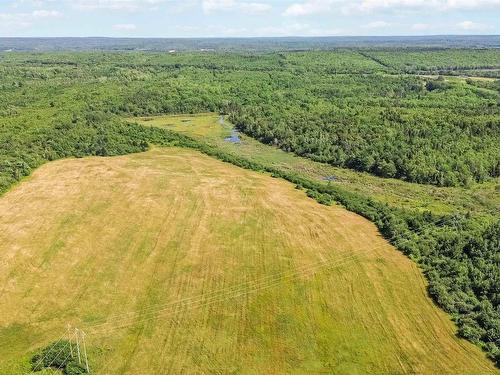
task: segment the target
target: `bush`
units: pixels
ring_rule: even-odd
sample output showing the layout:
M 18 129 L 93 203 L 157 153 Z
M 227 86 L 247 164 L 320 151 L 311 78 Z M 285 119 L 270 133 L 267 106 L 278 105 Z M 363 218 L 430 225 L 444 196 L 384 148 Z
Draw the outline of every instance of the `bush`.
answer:
M 77 375 L 86 373 L 85 368 L 78 364 L 76 356 L 71 354 L 71 345 L 75 345 L 70 342 L 71 341 L 64 340 L 51 344 L 33 356 L 31 360 L 32 368 L 32 372 L 37 372 L 47 368 L 57 369 L 62 370 L 63 374 L 68 375 Z

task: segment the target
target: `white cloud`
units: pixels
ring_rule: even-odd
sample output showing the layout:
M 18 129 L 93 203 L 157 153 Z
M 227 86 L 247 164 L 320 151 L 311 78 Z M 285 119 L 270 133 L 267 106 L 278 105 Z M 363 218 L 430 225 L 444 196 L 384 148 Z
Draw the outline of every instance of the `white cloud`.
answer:
M 436 1 L 434 0 L 427 1 L 423 0 L 363 0 L 358 6 L 359 9 L 363 11 L 371 11 L 379 9 L 419 9 L 427 7 L 431 8 Z
M 223 11 L 240 11 L 246 14 L 261 14 L 269 11 L 273 8 L 269 3 L 249 2 L 241 2 L 234 0 L 202 0 L 202 8 L 205 14 L 209 14 L 218 12 Z
M 240 3 L 239 7 L 241 11 L 247 14 L 261 14 L 269 11 L 273 8 L 270 4 L 264 3 L 257 3 L 253 2 L 251 3 Z
M 157 9 L 159 5 L 166 2 L 166 0 L 77 0 L 70 3 L 76 8 L 82 10 L 99 10 L 106 9 L 104 10 L 125 11 L 130 12 L 144 10 L 153 10 Z
M 328 12 L 332 9 L 332 5 L 337 1 L 331 0 L 309 0 L 302 3 L 294 3 L 287 7 L 283 14 L 286 16 L 291 16 L 296 17 L 301 16 L 305 16 L 317 14 L 324 12 Z
M 62 1 L 60 0 L 17 0 L 11 5 L 13 8 L 17 8 L 22 5 L 29 5 L 40 8 L 41 7 L 49 6 L 53 4 L 57 1 Z
M 416 14 L 414 13 L 427 14 L 438 12 L 457 11 L 464 10 L 485 11 L 493 9 L 498 9 L 500 6 L 500 0 L 355 0 L 351 1 L 345 0 L 308 0 L 302 3 L 296 3 L 289 6 L 284 14 L 297 16 L 320 13 L 326 11 L 338 11 L 338 6 L 332 7 L 333 3 L 339 3 L 342 13 L 350 15 L 355 15 L 361 12 L 366 13 L 383 13 L 406 14 Z
M 199 6 L 199 1 L 197 0 L 185 0 L 181 2 L 169 2 L 166 8 L 168 14 L 181 14 L 190 11 Z
M 485 9 L 494 8 L 500 6 L 500 0 L 449 0 L 443 1 L 445 4 L 445 8 L 450 9 Z
M 386 28 L 390 26 L 390 23 L 383 21 L 373 21 L 375 22 L 371 22 L 364 26 L 364 28 L 373 29 L 377 29 Z
M 61 12 L 53 10 L 49 10 L 39 9 L 41 10 L 36 10 L 30 13 L 0 13 L 0 28 L 13 29 L 17 29 L 26 28 L 32 26 L 36 22 L 44 19 L 51 18 L 60 17 L 64 15 Z
M 133 31 L 137 29 L 137 26 L 134 24 L 115 24 L 114 26 L 113 24 L 113 29 L 121 31 Z
M 430 29 L 431 27 L 431 25 L 424 23 L 416 23 L 411 26 L 412 30 L 419 31 L 426 31 Z
M 493 7 L 500 6 L 500 0 L 362 0 L 357 7 L 360 10 L 368 12 L 378 10 L 407 11 L 423 11 L 427 12 L 456 10 L 477 9 L 485 9 Z
M 16 28 L 16 29 L 20 28 L 24 28 L 28 27 L 32 25 L 32 21 L 29 16 L 29 14 L 23 13 L 0 13 L 0 27 L 8 29 Z
M 481 31 L 485 30 L 489 28 L 487 25 L 470 21 L 464 21 L 457 24 L 457 28 L 467 31 Z
M 54 10 L 46 10 L 42 9 L 40 10 L 36 10 L 32 12 L 32 13 L 33 18 L 44 18 L 57 17 L 61 17 L 62 15 L 62 13 L 58 11 Z
M 203 0 L 202 3 L 202 8 L 205 13 L 209 13 L 219 11 L 224 11 L 232 9 L 235 7 L 236 3 L 234 0 Z

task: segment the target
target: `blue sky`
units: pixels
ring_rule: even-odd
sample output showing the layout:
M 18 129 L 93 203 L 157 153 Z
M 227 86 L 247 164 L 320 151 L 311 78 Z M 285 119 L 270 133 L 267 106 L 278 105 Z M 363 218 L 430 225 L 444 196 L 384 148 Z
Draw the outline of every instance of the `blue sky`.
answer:
M 281 0 L 80 0 L 0 0 L 0 36 L 101 36 L 124 37 L 200 37 L 302 36 L 367 35 L 421 35 L 444 34 L 500 34 L 500 0 Z

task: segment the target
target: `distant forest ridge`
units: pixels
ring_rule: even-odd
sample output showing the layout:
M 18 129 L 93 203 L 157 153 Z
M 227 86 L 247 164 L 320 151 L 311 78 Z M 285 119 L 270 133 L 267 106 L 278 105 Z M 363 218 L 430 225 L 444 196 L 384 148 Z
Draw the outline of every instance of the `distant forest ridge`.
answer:
M 347 48 L 398 48 L 407 47 L 430 48 L 500 48 L 500 35 L 472 35 L 466 36 L 450 35 L 440 36 L 345 36 L 323 37 L 289 37 L 247 38 L 113 38 L 97 37 L 79 38 L 75 37 L 61 38 L 28 38 L 14 37 L 0 38 L 0 51 L 90 51 L 94 50 L 111 51 L 125 51 L 129 50 L 150 51 L 189 51 L 204 50 L 229 51 L 248 50 L 255 51 L 278 50 L 301 50 Z

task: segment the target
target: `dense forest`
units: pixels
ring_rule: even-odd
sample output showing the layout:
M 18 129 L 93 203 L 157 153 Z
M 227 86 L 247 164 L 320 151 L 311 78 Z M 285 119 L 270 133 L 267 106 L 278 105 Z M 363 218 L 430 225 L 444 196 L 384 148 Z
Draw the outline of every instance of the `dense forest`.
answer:
M 382 65 L 361 53 L 343 50 L 334 53 L 324 52 L 281 53 L 258 55 L 218 54 L 215 60 L 211 54 L 136 55 L 86 54 L 73 61 L 71 55 L 63 54 L 57 56 L 45 55 L 34 57 L 25 56 L 27 64 L 37 66 L 37 70 L 23 73 L 37 75 L 46 80 L 63 71 L 72 79 L 84 79 L 78 75 L 86 71 L 96 79 L 119 79 L 126 83 L 119 97 L 109 97 L 108 111 L 139 115 L 156 113 L 189 112 L 220 109 L 231 115 L 231 120 L 244 132 L 262 141 L 316 160 L 381 176 L 440 186 L 464 186 L 475 181 L 481 182 L 500 175 L 498 148 L 500 121 L 498 84 L 489 86 L 461 80 L 454 81 L 450 78 L 395 74 L 393 70 L 406 65 L 405 54 L 394 54 L 391 66 Z M 490 66 L 500 66 L 499 54 L 495 51 L 474 52 L 468 61 L 466 50 L 453 50 L 450 57 L 456 58 L 455 64 L 468 68 L 483 60 Z M 428 70 L 433 71 L 436 61 L 444 60 L 442 51 L 421 52 L 423 62 L 430 55 Z M 158 81 L 150 82 L 152 77 L 157 77 Z M 10 85 L 22 84 L 22 80 Z
M 165 51 L 174 50 L 188 52 L 202 50 L 249 52 L 275 51 L 292 50 L 290 51 L 320 49 L 325 50 L 341 48 L 355 48 L 392 47 L 404 48 L 410 46 L 441 48 L 500 48 L 500 37 L 496 35 L 451 35 L 443 36 L 435 35 L 433 36 L 342 36 L 320 37 L 272 37 L 250 38 L 139 38 L 73 37 L 35 37 L 31 38 L 13 37 L 0 37 L 0 50 L 45 52 L 66 51 Z
M 500 68 L 500 50 L 365 50 L 341 49 L 332 51 L 253 53 L 67 53 L 1 53 L 0 59 L 0 192 L 4 192 L 42 163 L 64 157 L 123 154 L 147 149 L 149 144 L 178 145 L 195 148 L 226 161 L 248 168 L 267 171 L 287 179 L 308 190 L 310 196 L 324 203 L 337 202 L 375 222 L 386 238 L 421 265 L 430 283 L 429 293 L 439 305 L 452 315 L 458 326 L 460 335 L 480 345 L 500 364 L 500 225 L 498 216 L 460 214 L 449 216 L 403 210 L 345 190 L 339 185 L 325 186 L 267 166 L 249 162 L 183 136 L 160 129 L 143 127 L 125 122 L 124 117 L 170 113 L 220 112 L 226 115 L 241 131 L 264 142 L 315 160 L 374 174 L 424 184 L 467 187 L 500 177 L 500 86 L 490 73 Z M 459 77 L 472 69 L 481 79 Z M 455 76 L 440 76 L 437 71 L 453 71 Z

